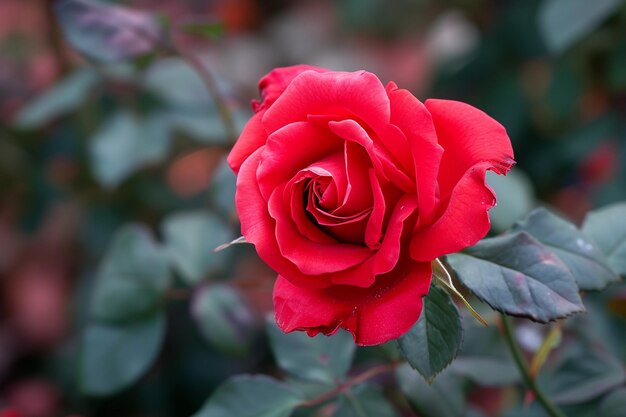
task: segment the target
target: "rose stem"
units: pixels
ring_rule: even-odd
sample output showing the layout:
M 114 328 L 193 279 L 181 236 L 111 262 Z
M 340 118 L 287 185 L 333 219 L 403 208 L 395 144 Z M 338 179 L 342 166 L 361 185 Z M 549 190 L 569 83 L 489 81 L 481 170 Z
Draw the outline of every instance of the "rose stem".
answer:
M 158 49 L 166 53 L 180 56 L 194 69 L 205 85 L 209 94 L 216 105 L 219 115 L 226 132 L 228 144 L 233 144 L 236 140 L 238 136 L 234 120 L 233 114 L 221 92 L 213 75 L 198 55 L 183 47 L 173 40 L 169 42 L 135 27 L 128 28 L 136 35 L 141 37 L 153 43 Z
M 220 92 L 216 81 L 213 75 L 202 61 L 196 54 L 181 46 L 174 44 L 173 49 L 193 67 L 203 81 L 216 106 L 222 122 L 226 131 L 227 139 L 228 143 L 234 143 L 238 137 L 237 130 L 234 121 L 233 115 L 226 101 Z
M 312 399 L 303 401 L 298 404 L 299 407 L 314 407 L 322 404 L 332 399 L 338 395 L 348 390 L 352 386 L 366 381 L 379 375 L 396 370 L 394 369 L 403 362 L 393 362 L 391 363 L 379 365 L 369 369 L 349 379 L 335 388 L 320 395 Z
M 529 390 L 533 392 L 537 400 L 549 415 L 553 417 L 567 417 L 563 413 L 545 394 L 538 386 L 530 374 L 528 366 L 514 335 L 513 325 L 510 318 L 504 314 L 501 314 L 505 340 L 512 354 L 515 363 L 523 379 Z

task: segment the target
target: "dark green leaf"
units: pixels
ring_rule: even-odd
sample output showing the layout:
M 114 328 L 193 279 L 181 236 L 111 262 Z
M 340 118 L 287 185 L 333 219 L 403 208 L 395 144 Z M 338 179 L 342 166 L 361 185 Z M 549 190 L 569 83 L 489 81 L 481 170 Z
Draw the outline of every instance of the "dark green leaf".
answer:
M 626 203 L 618 203 L 590 212 L 585 219 L 582 229 L 584 233 L 596 242 L 598 246 L 606 257 L 609 265 L 618 273 L 626 276 Z
M 233 354 L 243 354 L 247 352 L 254 330 L 254 318 L 249 307 L 238 292 L 230 286 L 216 284 L 201 288 L 194 296 L 192 307 L 192 314 L 202 333 L 214 346 L 226 353 Z
M 108 187 L 114 187 L 118 185 L 130 175 L 146 165 L 157 163 L 163 160 L 168 153 L 170 136 L 167 123 L 155 115 L 142 120 L 126 112 L 118 112 L 105 122 L 91 139 L 90 150 L 94 174 L 100 183 Z
M 577 345 L 572 345 L 564 354 L 561 361 L 550 371 L 540 374 L 539 383 L 549 397 L 559 404 L 579 404 L 593 399 L 623 384 L 626 380 L 626 375 L 622 363 L 598 345 L 584 347 Z
M 584 290 L 598 290 L 604 288 L 607 284 L 618 280 L 619 276 L 608 266 L 602 253 L 593 242 L 589 239 L 574 225 L 542 208 L 538 208 L 528 215 L 524 220 L 513 227 L 512 231 L 525 231 L 530 234 L 553 251 L 568 267 L 574 276 L 579 287 Z
M 75 110 L 82 104 L 98 81 L 98 77 L 95 71 L 87 68 L 83 68 L 74 72 L 22 108 L 17 117 L 15 122 L 18 127 L 30 129 L 40 128 L 45 124 L 59 117 L 69 113 Z
M 172 129 L 202 144 L 217 145 L 226 145 L 227 139 L 223 122 L 216 111 L 214 109 L 208 110 L 200 109 L 200 111 L 195 110 L 185 111 L 175 111 L 161 112 L 160 115 L 168 124 Z
M 89 59 L 106 63 L 116 62 L 145 54 L 154 50 L 162 41 L 164 34 L 157 18 L 152 14 L 121 6 L 95 0 L 58 0 L 55 5 L 55 10 L 66 38 L 71 45 L 80 53 Z
M 99 270 L 92 303 L 92 313 L 97 320 L 118 322 L 136 319 L 157 309 L 163 298 L 164 294 L 170 283 L 170 273 L 164 251 L 154 240 L 151 234 L 144 226 L 136 224 L 129 224 L 116 232 Z
M 179 212 L 165 218 L 162 224 L 162 230 L 167 250 L 174 265 L 186 282 L 191 285 L 195 284 L 205 278 L 209 272 L 222 268 L 227 257 L 227 253 L 213 251 L 216 247 L 232 240 L 234 236 L 227 224 L 216 216 L 208 212 L 194 211 L 196 212 Z
M 434 285 L 430 289 L 428 295 L 423 298 L 423 308 L 419 319 L 408 332 L 398 339 L 399 348 L 402 354 L 413 368 L 417 370 L 424 378 L 430 381 L 449 364 L 456 357 L 462 341 L 462 325 L 459 313 L 449 294 L 444 290 Z
M 318 335 L 310 338 L 305 332 L 293 332 L 287 334 L 278 329 L 272 321 L 267 327 L 271 345 L 278 365 L 286 372 L 295 377 L 307 380 L 330 384 L 334 384 L 337 379 L 343 379 L 350 367 L 355 349 L 355 345 L 350 334 L 342 330 L 331 336 Z
M 479 298 L 495 309 L 511 315 L 525 317 L 541 322 L 546 322 L 584 311 L 584 307 L 580 298 L 575 280 L 568 268 L 549 250 L 527 233 L 522 232 L 484 240 L 464 252 L 449 256 L 448 261 L 457 273 L 460 280 Z
M 233 377 L 220 386 L 203 406 L 193 417 L 288 417 L 303 398 L 301 394 L 275 379 L 265 376 L 256 376 L 243 375 Z
M 161 100 L 165 107 L 160 113 L 160 117 L 173 129 L 201 143 L 208 144 L 226 144 L 229 139 L 216 105 L 203 80 L 189 64 L 180 58 L 167 58 L 155 61 L 147 70 L 142 80 L 143 86 Z M 230 107 L 237 128 L 242 127 L 249 118 L 249 113 L 242 111 L 236 107 Z M 230 96 L 228 85 L 213 74 L 221 94 L 226 97 Z
M 201 109 L 214 109 L 215 106 L 209 93 L 202 79 L 194 69 L 185 61 L 180 58 L 167 58 L 157 60 L 148 68 L 142 81 L 143 87 L 153 93 L 171 107 L 187 111 L 191 111 Z
M 422 377 L 407 364 L 398 368 L 396 372 L 396 377 L 401 390 L 408 398 L 411 403 L 423 417 L 456 417 L 463 416 L 466 408 L 465 397 L 462 386 L 462 381 L 456 376 L 448 371 L 443 373 L 429 385 Z
M 221 22 L 216 21 L 214 22 L 192 22 L 181 25 L 181 30 L 187 33 L 198 35 L 212 39 L 216 39 L 222 37 L 225 31 L 225 25 Z
M 626 387 L 622 387 L 608 394 L 602 401 L 597 415 L 604 417 L 623 417 L 626 410 Z
M 396 417 L 398 415 L 379 389 L 374 386 L 366 384 L 361 384 L 345 392 L 339 399 L 336 410 L 333 415 L 336 417 Z
M 150 366 L 158 355 L 165 331 L 166 323 L 164 314 L 158 313 L 140 321 L 122 325 L 117 325 L 94 323 L 88 325 L 83 336 L 80 374 L 82 390 L 89 395 L 100 396 L 107 396 L 126 388 L 137 380 Z
M 488 171 L 486 176 L 488 183 L 496 193 L 498 200 L 498 204 L 489 211 L 489 215 L 491 222 L 493 228 L 498 231 L 503 231 L 507 229 L 515 222 L 531 211 L 535 204 L 535 199 L 532 184 L 524 172 L 517 168 L 513 168 L 506 176 L 498 175 L 490 171 Z
M 622 0 L 544 0 L 541 4 L 539 11 L 539 27 L 548 46 L 553 52 L 561 53 L 593 31 L 622 5 Z

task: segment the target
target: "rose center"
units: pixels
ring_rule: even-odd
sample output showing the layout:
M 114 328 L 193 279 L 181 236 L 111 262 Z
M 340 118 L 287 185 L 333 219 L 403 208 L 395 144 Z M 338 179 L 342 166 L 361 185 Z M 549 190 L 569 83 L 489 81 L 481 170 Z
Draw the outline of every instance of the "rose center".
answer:
M 362 245 L 365 227 L 368 217 L 372 210 L 370 206 L 358 212 L 347 215 L 341 215 L 336 212 L 342 205 L 338 205 L 337 196 L 337 188 L 335 182 L 329 177 L 308 178 L 305 184 L 302 197 L 306 216 L 310 221 L 326 233 L 331 236 L 342 242 L 352 243 Z

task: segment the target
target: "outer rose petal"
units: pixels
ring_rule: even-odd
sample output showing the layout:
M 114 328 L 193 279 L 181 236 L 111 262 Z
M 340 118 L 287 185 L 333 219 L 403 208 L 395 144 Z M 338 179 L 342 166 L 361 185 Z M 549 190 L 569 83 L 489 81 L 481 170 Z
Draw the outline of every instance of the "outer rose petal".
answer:
M 389 100 L 383 86 L 380 81 L 375 75 L 365 71 L 351 72 L 332 72 L 320 73 L 312 71 L 305 71 L 296 77 L 287 88 L 264 114 L 263 123 L 269 134 L 293 122 L 308 120 L 309 115 L 342 115 L 348 118 L 357 117 L 373 128 L 388 124 L 390 116 Z
M 512 146 L 505 129 L 502 125 L 480 110 L 465 103 L 448 100 L 431 99 L 426 101 L 425 105 L 431 114 L 437 133 L 438 140 L 444 150 L 438 179 L 440 187 L 441 198 L 444 199 L 451 194 L 453 189 L 471 166 L 484 162 L 489 162 L 490 169 L 501 175 L 506 173 L 514 163 Z
M 329 70 L 323 68 L 307 65 L 296 65 L 288 67 L 278 68 L 271 71 L 262 78 L 259 82 L 259 88 L 262 97 L 260 101 L 253 100 L 252 107 L 256 114 L 248 121 L 227 159 L 228 164 L 237 174 L 244 160 L 248 157 L 257 149 L 265 144 L 268 136 L 261 123 L 264 111 L 280 96 L 295 77 L 304 71 L 326 72 Z
M 433 224 L 415 231 L 411 243 L 411 257 L 418 261 L 425 261 L 432 260 L 442 255 L 459 251 L 474 244 L 483 237 L 489 231 L 490 225 L 488 211 L 496 202 L 495 195 L 485 182 L 485 173 L 487 169 L 491 168 L 489 164 L 485 163 L 471 168 L 454 189 L 448 205 L 442 215 Z
M 257 174 L 258 180 L 263 196 L 268 199 L 272 191 L 281 184 L 289 182 L 300 171 L 334 153 L 342 151 L 343 143 L 327 129 L 323 129 L 308 122 L 297 122 L 286 126 L 269 136 Z M 343 192 L 345 190 L 337 190 Z
M 275 238 L 275 222 L 269 215 L 267 202 L 262 198 L 256 179 L 256 171 L 264 148 L 260 148 L 244 161 L 237 179 L 237 189 L 235 201 L 241 224 L 241 231 L 246 240 L 255 245 L 259 257 L 273 269 L 287 276 L 299 285 L 306 287 L 319 288 L 325 288 L 332 285 L 329 275 L 317 275 L 313 276 L 304 274 L 281 254 Z
M 308 65 L 296 65 L 292 66 L 276 68 L 271 71 L 260 79 L 258 86 L 261 93 L 261 101 L 254 100 L 252 104 L 253 110 L 256 112 L 269 108 L 284 91 L 295 77 L 304 71 L 311 70 L 317 72 L 327 72 L 327 69 Z
M 415 162 L 415 172 L 418 194 L 420 217 L 420 222 L 424 222 L 431 218 L 437 203 L 438 186 L 437 179 L 443 148 L 437 142 L 437 133 L 431 115 L 423 104 L 407 90 L 397 88 L 394 84 L 390 83 L 387 88 L 391 105 L 391 123 L 401 129 L 406 136 L 410 145 L 410 151 Z
M 253 115 L 244 128 L 238 139 L 235 143 L 230 153 L 227 158 L 227 162 L 236 175 L 244 161 L 254 152 L 266 143 L 268 136 L 261 122 L 263 113 L 258 113 Z
M 360 289 L 349 286 L 334 286 L 324 290 L 306 289 L 295 286 L 279 275 L 274 288 L 274 302 L 277 325 L 284 331 L 305 330 L 312 336 L 318 333 L 332 334 L 341 327 L 351 332 L 358 345 L 374 345 L 383 343 L 402 335 L 417 321 L 422 309 L 422 297 L 427 294 L 431 280 L 431 267 L 429 262 L 413 262 L 409 260 L 391 273 L 377 278 L 376 284 L 369 288 Z
M 456 252 L 474 244 L 488 232 L 490 225 L 487 211 L 496 203 L 494 193 L 485 182 L 485 174 L 487 170 L 492 170 L 499 174 L 505 174 L 514 163 L 512 147 L 504 127 L 481 111 L 464 103 L 444 100 L 427 100 L 426 106 L 432 114 L 439 141 L 444 149 L 438 180 L 440 187 L 440 204 L 437 215 L 431 225 L 420 224 L 411 241 L 411 256 L 417 261 L 429 261 L 445 254 Z

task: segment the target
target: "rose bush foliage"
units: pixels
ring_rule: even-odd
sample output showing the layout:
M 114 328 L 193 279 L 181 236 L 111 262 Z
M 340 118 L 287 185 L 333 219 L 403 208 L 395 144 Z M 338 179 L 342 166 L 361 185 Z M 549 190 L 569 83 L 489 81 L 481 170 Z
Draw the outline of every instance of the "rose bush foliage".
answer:
M 244 238 L 255 246 L 260 257 L 279 274 L 273 291 L 277 325 L 284 331 L 305 330 L 309 335 L 334 333 L 340 327 L 350 331 L 359 345 L 379 344 L 403 335 L 420 317 L 423 296 L 427 295 L 431 282 L 431 261 L 442 255 L 456 252 L 474 244 L 486 234 L 490 226 L 487 210 L 497 202 L 494 193 L 485 182 L 486 170 L 505 175 L 514 162 L 510 141 L 503 126 L 479 110 L 461 102 L 431 99 L 422 103 L 408 91 L 399 88 L 392 82 L 385 87 L 375 75 L 367 72 L 338 72 L 302 65 L 273 70 L 260 80 L 261 101 L 252 102 L 255 113 L 242 132 L 227 161 L 238 175 L 236 205 Z

